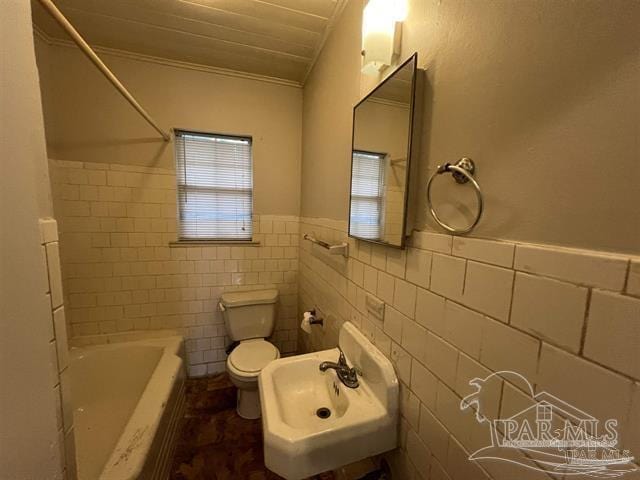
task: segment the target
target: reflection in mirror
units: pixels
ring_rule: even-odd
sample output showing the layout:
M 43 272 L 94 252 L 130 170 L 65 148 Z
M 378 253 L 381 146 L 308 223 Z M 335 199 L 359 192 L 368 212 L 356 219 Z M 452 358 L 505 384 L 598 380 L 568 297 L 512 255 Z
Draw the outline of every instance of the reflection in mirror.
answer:
M 404 246 L 408 176 L 409 171 L 415 82 L 416 58 L 415 54 L 354 108 L 352 160 L 350 214 L 349 235 L 361 239 L 400 247 Z

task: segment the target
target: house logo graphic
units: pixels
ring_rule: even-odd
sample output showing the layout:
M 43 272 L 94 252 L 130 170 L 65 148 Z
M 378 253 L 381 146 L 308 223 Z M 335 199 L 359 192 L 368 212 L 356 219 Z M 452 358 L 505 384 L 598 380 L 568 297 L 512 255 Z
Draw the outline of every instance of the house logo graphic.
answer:
M 475 378 L 469 381 L 469 385 L 476 387 L 477 391 L 463 398 L 460 404 L 461 410 L 473 409 L 477 422 L 490 424 L 491 445 L 480 449 L 470 455 L 469 460 L 493 460 L 511 462 L 529 469 L 563 475 L 567 478 L 579 475 L 586 475 L 598 478 L 616 477 L 640 470 L 634 463 L 634 458 L 628 450 L 618 450 L 617 419 L 609 419 L 603 422 L 547 392 L 534 393 L 533 387 L 525 377 L 513 371 L 500 371 L 492 374 L 483 379 Z M 523 387 L 529 394 L 527 407 L 507 418 L 488 419 L 483 408 L 483 389 L 488 390 L 504 379 Z

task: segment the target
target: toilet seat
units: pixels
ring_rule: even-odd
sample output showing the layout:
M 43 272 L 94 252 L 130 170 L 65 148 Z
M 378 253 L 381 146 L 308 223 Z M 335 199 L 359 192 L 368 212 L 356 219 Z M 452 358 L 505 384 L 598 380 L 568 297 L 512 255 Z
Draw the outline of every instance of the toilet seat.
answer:
M 279 351 L 273 344 L 263 339 L 252 339 L 240 343 L 229 355 L 228 362 L 235 372 L 243 376 L 257 376 L 266 365 L 279 357 Z

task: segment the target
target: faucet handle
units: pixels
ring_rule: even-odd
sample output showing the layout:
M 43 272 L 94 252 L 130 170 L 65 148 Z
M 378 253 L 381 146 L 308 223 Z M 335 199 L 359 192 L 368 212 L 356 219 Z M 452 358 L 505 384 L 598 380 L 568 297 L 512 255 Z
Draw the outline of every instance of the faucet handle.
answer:
M 347 363 L 344 353 L 340 347 L 338 347 L 340 353 L 338 361 L 338 364 L 342 366 L 348 366 Z

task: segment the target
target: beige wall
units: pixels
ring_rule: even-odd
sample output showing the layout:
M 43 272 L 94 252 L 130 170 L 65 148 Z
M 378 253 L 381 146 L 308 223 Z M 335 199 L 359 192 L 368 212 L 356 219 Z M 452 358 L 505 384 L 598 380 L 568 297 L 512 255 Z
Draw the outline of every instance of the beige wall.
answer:
M 345 219 L 348 215 L 348 194 L 350 186 L 352 106 L 357 102 L 359 93 L 360 24 L 361 12 L 358 0 L 349 2 L 327 42 L 304 88 L 303 111 L 301 213 L 306 216 Z
M 32 34 L 29 2 L 4 1 L 0 2 L 0 114 L 2 135 L 0 146 L 0 243 L 1 247 L 0 290 L 0 380 L 2 387 L 0 402 L 0 476 L 6 480 L 39 479 L 62 479 L 63 457 L 57 419 L 61 421 L 56 409 L 60 404 L 59 389 L 53 389 L 58 382 L 55 345 L 50 342 L 54 336 L 46 264 L 37 220 L 51 212 L 42 113 Z
M 354 145 L 355 149 L 388 154 L 391 159 L 405 158 L 408 144 L 408 127 L 410 120 L 410 109 L 400 104 L 382 102 L 375 99 L 370 99 L 358 108 L 356 119 L 358 127 L 355 132 Z M 393 179 L 392 185 L 404 184 L 404 175 L 397 179 Z
M 428 70 L 419 185 L 423 186 L 435 165 L 468 155 L 478 163 L 478 178 L 484 190 L 486 202 L 485 217 L 472 235 L 625 252 L 640 253 L 640 188 L 640 146 L 639 39 L 640 3 L 620 0 L 573 3 L 544 0 L 533 2 L 500 1 L 496 2 L 410 0 L 409 16 L 403 27 L 403 58 L 418 50 L 420 67 Z M 358 98 L 357 84 L 362 95 L 376 83 L 370 78 L 360 78 L 360 0 L 351 1 L 304 88 L 304 111 L 302 207 L 303 216 L 345 219 L 348 205 L 348 178 L 351 108 Z M 475 208 L 469 191 L 442 177 L 433 195 L 445 218 L 461 225 L 464 211 Z M 427 215 L 425 201 L 420 200 L 417 227 L 436 229 Z
M 258 214 L 298 215 L 299 207 L 302 94 L 300 88 L 235 77 L 230 77 L 197 70 L 174 67 L 112 55 L 100 54 L 106 63 L 163 128 L 182 128 L 223 133 L 249 135 L 253 136 L 254 180 L 254 211 Z M 86 162 L 111 163 L 166 168 L 174 168 L 173 143 L 165 143 L 75 47 L 48 45 L 39 41 L 37 54 L 44 92 L 44 108 L 49 158 Z

